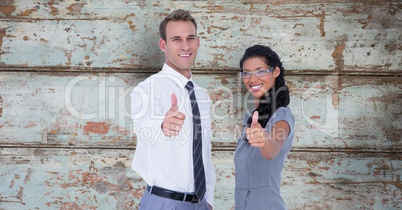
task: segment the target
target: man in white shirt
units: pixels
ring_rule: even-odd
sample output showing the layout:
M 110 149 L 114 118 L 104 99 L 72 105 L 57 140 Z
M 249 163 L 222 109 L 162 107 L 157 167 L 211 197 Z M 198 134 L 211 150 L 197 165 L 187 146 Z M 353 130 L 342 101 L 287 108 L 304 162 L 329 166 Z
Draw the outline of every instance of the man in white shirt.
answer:
M 203 89 L 192 81 L 191 67 L 195 60 L 200 43 L 200 39 L 197 35 L 197 23 L 188 11 L 180 9 L 172 12 L 161 22 L 159 30 L 160 34 L 159 47 L 165 54 L 165 63 L 161 71 L 151 76 L 136 86 L 131 94 L 131 110 L 133 122 L 133 130 L 137 137 L 137 145 L 132 164 L 132 168 L 146 181 L 147 187 L 142 197 L 139 208 L 140 210 L 181 209 L 188 209 L 207 210 L 212 209 L 214 202 L 215 173 L 212 161 L 210 133 L 211 129 L 210 106 L 210 99 Z

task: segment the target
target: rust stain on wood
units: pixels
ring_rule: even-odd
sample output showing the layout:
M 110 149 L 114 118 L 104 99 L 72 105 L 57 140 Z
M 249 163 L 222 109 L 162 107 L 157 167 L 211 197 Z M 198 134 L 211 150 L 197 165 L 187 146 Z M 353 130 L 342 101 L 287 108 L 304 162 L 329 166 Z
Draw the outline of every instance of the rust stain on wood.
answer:
M 48 134 L 53 135 L 55 135 L 61 131 L 59 130 L 55 130 L 53 129 L 49 131 Z
M 39 10 L 35 9 L 29 9 L 24 11 L 23 11 L 17 16 L 24 16 L 24 17 L 28 16 L 37 11 Z
M 37 126 L 34 122 L 30 121 L 29 121 L 27 125 L 24 126 L 24 128 L 31 128 Z
M 221 78 L 221 81 L 222 85 L 228 85 L 229 83 L 229 81 L 225 78 Z
M 212 31 L 218 29 L 220 31 L 224 31 L 229 29 L 229 27 L 225 27 L 221 26 L 223 27 L 217 26 L 209 26 L 207 29 L 207 33 L 210 34 L 214 32 Z M 223 47 L 227 47 L 225 46 L 220 46 Z
M 32 172 L 32 168 L 28 168 L 27 173 L 24 180 L 24 184 L 26 184 L 31 181 Z
M 136 27 L 133 21 L 131 20 L 127 20 L 127 19 L 131 17 L 135 17 L 135 14 L 131 14 L 127 15 L 124 19 L 124 21 L 128 21 L 127 22 L 129 25 L 131 30 L 134 31 L 136 30 Z
M 21 204 L 25 205 L 24 201 L 23 203 L 24 192 L 24 188 L 21 186 L 20 185 L 20 190 L 18 192 L 16 197 Z
M 389 95 L 381 96 L 371 97 L 367 98 L 367 101 L 380 102 L 388 103 L 394 101 L 401 100 L 402 98 L 402 94 L 397 94 L 393 95 Z
M 399 48 L 398 47 L 396 44 L 392 43 L 390 44 L 386 44 L 385 47 L 386 50 L 391 53 Z
M 89 209 L 94 210 L 99 208 L 96 206 L 91 206 L 86 204 L 82 204 L 80 205 L 76 203 L 72 202 L 61 202 L 61 206 L 60 209 Z M 95 199 L 93 200 L 96 200 L 96 196 Z M 77 198 L 78 200 L 78 197 Z M 50 204 L 49 205 L 50 207 Z
M 311 119 L 320 119 L 322 117 L 315 115 L 314 115 L 309 118 Z
M 108 124 L 104 122 L 87 122 L 84 126 L 84 134 L 94 133 L 95 134 L 106 134 L 108 133 L 110 128 L 110 124 Z
M 71 12 L 68 14 L 75 15 L 80 15 L 81 13 L 81 9 L 87 4 L 85 3 L 74 3 L 72 4 L 68 7 L 67 8 L 68 12 L 69 11 Z
M 395 177 L 397 177 L 397 180 L 395 182 L 391 182 L 391 184 L 395 185 L 398 189 L 402 190 L 401 175 L 399 174 Z
M 0 48 L 1 49 L 2 48 L 3 40 L 3 39 L 6 35 L 6 28 L 0 28 Z M 1 51 L 0 49 L 0 51 L 0 55 L 3 54 Z
M 0 94 L 0 117 L 2 117 L 3 110 L 2 103 L 3 105 L 3 100 Z M 1 129 L 1 124 L 0 127 Z
M 316 17 L 320 18 L 319 30 L 320 30 L 321 37 L 325 37 L 325 26 L 324 28 L 325 24 L 324 25 L 325 21 L 325 17 L 326 17 L 325 11 L 322 11 L 321 14 L 315 15 Z
M 16 9 L 15 5 L 14 7 L 13 4 L 14 6 L 14 1 L 10 0 L 8 1 L 2 1 L 0 4 L 0 13 L 4 14 L 6 16 L 11 16 L 11 15 Z
M 15 180 L 14 179 L 12 180 L 11 181 L 9 188 L 13 188 L 14 184 L 15 184 Z
M 332 54 L 333 59 L 335 63 L 335 70 L 339 70 L 338 71 L 342 70 L 342 69 L 344 65 L 343 53 L 345 49 L 346 45 L 343 41 L 340 43 L 339 43 L 336 45 L 335 46 L 334 52 Z
M 53 5 L 55 4 L 54 0 L 50 1 L 47 5 L 51 8 L 51 12 L 50 12 L 53 16 L 57 16 L 59 13 L 59 12 L 58 8 Z
M 72 52 L 67 50 L 65 50 L 64 53 L 66 55 L 68 62 L 65 63 L 67 66 L 71 64 Z

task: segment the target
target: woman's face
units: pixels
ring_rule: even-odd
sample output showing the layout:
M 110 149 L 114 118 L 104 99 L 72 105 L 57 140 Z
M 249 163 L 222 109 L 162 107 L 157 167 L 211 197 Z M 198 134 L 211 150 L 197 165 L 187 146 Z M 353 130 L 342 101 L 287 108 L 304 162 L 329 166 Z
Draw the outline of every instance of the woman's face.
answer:
M 250 78 L 247 78 L 243 77 L 243 81 L 248 91 L 253 95 L 255 99 L 259 99 L 269 90 L 275 85 L 275 78 L 279 76 L 280 72 L 280 71 L 279 67 L 275 67 L 272 71 L 264 75 L 263 76 L 259 75 L 261 77 L 256 76 L 256 74 L 252 74 Z M 253 57 L 244 61 L 243 66 L 243 72 L 250 72 L 254 73 L 258 71 L 262 71 L 270 69 L 271 66 L 267 65 L 264 58 L 260 57 Z

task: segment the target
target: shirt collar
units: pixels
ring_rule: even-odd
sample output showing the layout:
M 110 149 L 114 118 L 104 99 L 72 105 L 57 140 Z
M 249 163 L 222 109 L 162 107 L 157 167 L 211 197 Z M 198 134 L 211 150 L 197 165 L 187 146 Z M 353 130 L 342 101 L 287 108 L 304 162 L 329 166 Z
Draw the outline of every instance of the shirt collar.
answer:
M 162 73 L 168 75 L 170 79 L 171 78 L 173 82 L 179 86 L 179 87 L 184 88 L 188 81 L 192 81 L 192 73 L 189 80 L 184 76 L 175 70 L 165 63 L 164 63 L 163 67 L 161 71 Z

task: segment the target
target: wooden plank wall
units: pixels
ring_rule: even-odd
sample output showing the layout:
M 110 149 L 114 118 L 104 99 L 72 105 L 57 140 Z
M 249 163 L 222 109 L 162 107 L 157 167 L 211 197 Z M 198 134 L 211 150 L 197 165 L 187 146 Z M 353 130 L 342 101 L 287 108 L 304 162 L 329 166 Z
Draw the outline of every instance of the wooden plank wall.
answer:
M 129 105 L 129 93 L 134 86 L 161 67 L 164 58 L 158 47 L 158 24 L 165 15 L 177 8 L 190 9 L 199 24 L 199 33 L 202 43 L 194 68 L 195 80 L 207 90 L 212 100 L 213 130 L 213 159 L 217 172 L 216 203 L 215 209 L 233 209 L 234 168 L 233 156 L 247 95 L 237 75 L 239 59 L 247 47 L 256 44 L 270 45 L 280 55 L 287 70 L 287 82 L 291 90 L 291 105 L 296 121 L 296 133 L 293 146 L 283 176 L 282 193 L 289 209 L 400 209 L 402 205 L 402 142 L 401 138 L 402 124 L 402 2 L 398 0 L 318 0 L 304 1 L 282 0 L 241 0 L 237 1 L 213 0 L 173 1 L 122 0 L 1 0 L 0 8 L 0 209 L 136 209 L 145 185 L 143 181 L 130 167 L 136 139 L 132 132 Z

